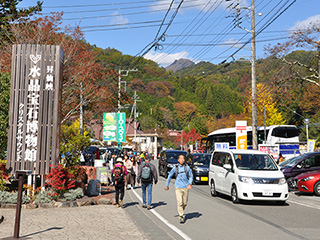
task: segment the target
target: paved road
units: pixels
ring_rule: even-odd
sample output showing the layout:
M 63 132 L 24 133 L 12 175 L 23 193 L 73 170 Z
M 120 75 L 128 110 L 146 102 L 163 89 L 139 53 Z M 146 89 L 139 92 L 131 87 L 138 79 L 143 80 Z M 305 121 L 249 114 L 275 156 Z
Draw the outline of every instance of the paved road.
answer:
M 231 202 L 230 198 L 226 197 L 211 197 L 209 193 L 209 187 L 206 185 L 198 185 L 194 186 L 190 193 L 189 204 L 186 210 L 187 219 L 185 224 L 180 224 L 177 215 L 173 181 L 168 192 L 164 191 L 165 179 L 161 176 L 158 185 L 154 186 L 153 197 L 154 209 L 150 211 L 141 208 L 141 204 L 138 199 L 141 195 L 141 189 L 129 190 L 126 196 L 126 202 L 134 202 L 125 209 L 140 227 L 142 227 L 152 239 L 247 239 L 277 239 L 281 240 L 304 239 L 320 239 L 319 217 L 320 215 L 320 198 L 310 195 L 297 196 L 292 192 L 286 205 L 278 205 L 272 202 L 250 202 L 236 205 Z M 164 223 L 155 215 L 160 215 L 166 223 Z M 170 224 L 172 228 L 166 226 Z M 179 236 L 177 232 L 181 231 Z

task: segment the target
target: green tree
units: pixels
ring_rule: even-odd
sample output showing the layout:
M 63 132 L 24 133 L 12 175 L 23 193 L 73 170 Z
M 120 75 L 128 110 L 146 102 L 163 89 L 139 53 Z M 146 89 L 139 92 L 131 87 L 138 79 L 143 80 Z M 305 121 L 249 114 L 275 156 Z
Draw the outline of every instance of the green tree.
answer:
M 36 6 L 32 6 L 28 8 L 18 8 L 18 4 L 23 1 L 21 0 L 2 0 L 0 4 L 0 16 L 1 26 L 0 31 L 1 37 L 1 41 L 0 45 L 11 36 L 10 31 L 10 25 L 14 22 L 25 20 L 29 19 L 29 17 L 41 11 L 42 11 L 42 6 L 43 2 L 38 1 Z
M 72 166 L 78 163 L 79 163 L 80 155 L 85 148 L 91 144 L 89 133 L 85 131 L 83 136 L 80 134 L 79 121 L 76 121 L 69 126 L 67 125 L 62 125 L 61 127 L 60 146 L 60 158 L 63 154 L 65 156 L 61 161 L 64 166 L 69 167 L 67 166 Z
M 7 148 L 7 135 L 8 135 L 7 131 L 8 127 L 9 111 L 10 91 L 10 74 L 8 73 L 0 73 L 0 159 L 3 159 L 5 155 L 5 152 Z

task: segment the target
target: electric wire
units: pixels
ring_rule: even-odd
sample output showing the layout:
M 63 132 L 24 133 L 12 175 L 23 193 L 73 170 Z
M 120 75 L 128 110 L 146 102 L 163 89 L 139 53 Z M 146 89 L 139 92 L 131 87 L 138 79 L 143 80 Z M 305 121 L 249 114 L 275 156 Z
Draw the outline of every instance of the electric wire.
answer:
M 256 33 L 256 37 L 257 36 L 264 30 L 269 26 L 278 18 L 288 9 L 296 2 L 296 0 L 292 0 L 294 1 L 291 3 L 283 10 L 267 23 Z M 243 46 L 236 51 L 231 55 L 231 57 L 235 55 L 237 53 L 243 48 L 250 42 L 251 42 L 251 37 L 247 42 L 243 44 Z M 291 1 L 289 0 L 285 3 L 285 5 L 289 2 Z

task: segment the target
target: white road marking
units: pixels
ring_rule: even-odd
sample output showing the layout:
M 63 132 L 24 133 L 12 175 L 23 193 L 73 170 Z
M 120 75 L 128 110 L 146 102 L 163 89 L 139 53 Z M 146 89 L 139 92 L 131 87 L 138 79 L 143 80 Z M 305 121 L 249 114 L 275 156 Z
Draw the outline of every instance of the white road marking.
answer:
M 315 206 L 303 203 L 295 201 L 289 200 L 286 201 L 292 203 L 299 205 L 307 207 L 316 209 L 320 210 L 320 207 Z
M 151 212 L 160 220 L 170 228 L 184 239 L 187 240 L 192 240 L 191 238 L 175 226 L 170 223 L 163 217 L 157 212 L 153 209 L 149 210 Z M 132 189 L 133 192 L 141 203 L 143 202 L 142 199 L 134 189 Z

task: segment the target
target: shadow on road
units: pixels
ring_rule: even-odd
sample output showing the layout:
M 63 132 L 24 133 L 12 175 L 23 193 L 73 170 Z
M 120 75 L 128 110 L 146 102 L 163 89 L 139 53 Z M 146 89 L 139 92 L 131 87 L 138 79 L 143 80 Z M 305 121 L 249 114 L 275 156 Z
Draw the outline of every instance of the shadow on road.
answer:
M 195 212 L 191 213 L 187 213 L 185 216 L 186 220 L 189 220 L 194 218 L 198 218 L 202 216 L 202 214 L 198 212 Z
M 152 203 L 152 208 L 156 208 L 160 206 L 164 206 L 168 204 L 167 203 L 163 201 L 159 201 L 158 203 Z
M 137 205 L 139 205 L 139 202 L 132 202 L 128 203 L 126 203 L 125 202 L 124 207 L 131 207 Z
M 61 230 L 64 228 L 62 227 L 50 227 L 52 228 L 48 228 L 48 229 L 36 232 L 22 236 L 19 237 L 21 238 L 26 239 L 30 239 L 28 237 L 39 234 L 49 231 L 56 230 Z

